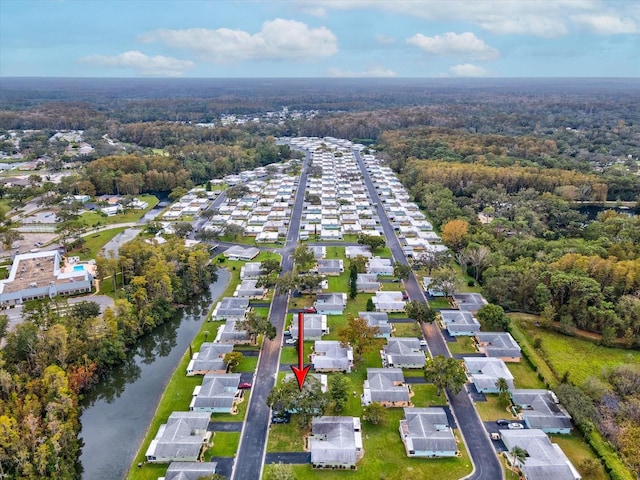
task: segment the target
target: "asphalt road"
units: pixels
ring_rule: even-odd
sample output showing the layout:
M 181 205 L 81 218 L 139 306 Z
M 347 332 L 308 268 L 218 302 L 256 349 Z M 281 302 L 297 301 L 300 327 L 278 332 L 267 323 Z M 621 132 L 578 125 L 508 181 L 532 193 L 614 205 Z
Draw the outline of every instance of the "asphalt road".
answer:
M 283 342 L 283 332 L 287 308 L 288 294 L 274 295 L 271 307 L 269 319 L 276 326 L 277 334 L 273 341 L 265 340 L 263 343 L 245 421 L 233 470 L 232 478 L 236 480 L 260 480 L 265 457 L 268 431 L 271 419 L 271 412 L 266 403 L 266 398 L 275 384 L 279 367 L 280 348 Z M 306 155 L 299 184 L 296 194 L 294 207 L 285 245 L 282 251 L 282 274 L 293 270 L 293 261 L 292 254 L 297 244 L 307 176 L 306 171 L 310 154 Z
M 466 390 L 462 389 L 458 395 L 447 392 L 450 405 L 464 438 L 475 468 L 472 474 L 467 478 L 471 480 L 493 480 L 503 478 L 503 472 L 495 453 L 494 447 L 484 427 Z M 381 204 L 380 200 L 359 152 L 353 151 L 373 203 L 377 203 L 377 209 L 387 242 L 395 261 L 404 264 L 408 263 L 394 230 Z M 423 324 L 423 331 L 430 352 L 433 356 L 442 355 L 450 357 L 450 353 L 440 331 L 435 324 Z M 404 282 L 405 290 L 411 299 L 426 302 L 423 290 L 412 271 L 409 279 Z

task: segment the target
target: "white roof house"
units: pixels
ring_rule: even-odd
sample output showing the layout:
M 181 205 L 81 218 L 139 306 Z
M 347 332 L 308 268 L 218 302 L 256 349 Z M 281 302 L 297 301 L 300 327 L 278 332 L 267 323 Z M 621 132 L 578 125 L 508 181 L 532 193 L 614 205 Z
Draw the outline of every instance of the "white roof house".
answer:
M 503 378 L 506 380 L 510 390 L 514 390 L 513 376 L 504 361 L 498 358 L 482 357 L 462 357 L 467 371 L 471 376 L 474 384 L 478 392 L 489 393 L 500 393 L 496 383 L 499 378 Z
M 314 345 L 314 350 L 311 356 L 311 360 L 314 370 L 320 372 L 328 372 L 335 371 L 350 372 L 353 366 L 353 350 L 351 346 L 343 347 L 339 341 L 325 341 L 317 340 Z
M 398 291 L 377 291 L 372 299 L 372 300 L 377 312 L 403 312 L 405 309 L 406 302 L 403 298 L 402 292 Z
M 449 426 L 447 416 L 443 408 L 439 407 L 429 408 L 404 408 L 405 418 L 400 421 L 400 435 L 405 447 L 408 457 L 452 457 L 457 455 L 458 451 L 457 443 L 454 434 Z

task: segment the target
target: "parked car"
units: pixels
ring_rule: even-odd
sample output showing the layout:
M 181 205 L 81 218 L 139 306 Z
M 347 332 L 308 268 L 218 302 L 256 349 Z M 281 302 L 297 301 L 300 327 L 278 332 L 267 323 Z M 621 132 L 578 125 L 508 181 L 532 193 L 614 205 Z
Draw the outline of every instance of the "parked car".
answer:
M 507 426 L 508 429 L 524 429 L 524 427 L 521 423 L 513 422 L 514 423 L 509 423 Z
M 409 300 L 409 297 L 407 293 L 406 292 L 402 292 L 402 299 L 406 301 L 407 300 Z
M 420 342 L 420 346 L 423 347 L 427 347 L 427 341 L 423 339 L 421 339 Z
M 277 412 L 272 415 L 271 423 L 276 424 L 282 424 L 289 423 L 290 421 L 290 414 L 285 412 Z
M 303 309 L 303 312 L 306 313 L 317 313 L 317 311 L 315 307 L 314 306 L 310 306 Z
M 297 342 L 297 340 L 292 338 L 287 338 L 284 343 L 287 345 L 295 345 Z
M 252 383 L 248 382 L 241 382 L 238 387 L 240 389 L 249 389 L 252 387 Z
M 499 426 L 504 426 L 509 425 L 510 421 L 503 419 L 498 419 L 497 421 L 496 419 L 496 424 L 501 425 Z

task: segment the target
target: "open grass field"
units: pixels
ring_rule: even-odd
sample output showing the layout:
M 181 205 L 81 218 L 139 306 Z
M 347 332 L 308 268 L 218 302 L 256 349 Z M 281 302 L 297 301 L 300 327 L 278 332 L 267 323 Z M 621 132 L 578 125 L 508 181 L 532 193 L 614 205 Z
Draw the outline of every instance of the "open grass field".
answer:
M 622 364 L 640 364 L 640 352 L 632 350 L 599 346 L 589 341 L 538 328 L 528 315 L 512 314 L 511 318 L 515 320 L 516 324 L 529 339 L 540 338 L 542 343 L 540 348 L 543 359 L 547 361 L 557 378 L 561 377 L 568 371 L 570 381 L 578 385 L 582 384 L 588 376 L 601 376 L 603 371 Z
M 396 337 L 417 337 L 421 336 L 421 332 L 417 322 L 410 323 L 393 323 L 393 329 L 394 327 L 393 336 Z
M 596 455 L 584 441 L 582 437 L 578 434 L 572 434 L 570 435 L 549 435 L 551 441 L 558 444 L 576 467 L 580 470 L 580 464 L 586 460 L 597 459 Z M 588 480 L 608 480 L 609 478 L 599 461 L 595 472 L 589 474 Z M 586 480 L 587 476 L 582 477 Z
M 545 388 L 545 384 L 538 377 L 530 362 L 526 358 L 522 358 L 520 363 L 510 362 L 505 363 L 514 377 L 514 384 L 516 388 L 525 389 L 540 389 Z
M 478 353 L 474 346 L 474 342 L 472 337 L 464 336 L 457 336 L 455 342 L 447 342 L 447 346 L 451 354 L 455 354 Z
M 125 230 L 125 227 L 119 227 L 101 231 L 84 237 L 84 245 L 77 253 L 72 251 L 71 253 L 80 257 L 80 260 L 84 260 L 95 259 L 97 255 L 104 245 L 118 234 Z
M 480 418 L 484 421 L 494 421 L 500 419 L 515 420 L 515 418 L 507 408 L 499 404 L 497 394 L 486 394 L 487 402 L 474 402 Z

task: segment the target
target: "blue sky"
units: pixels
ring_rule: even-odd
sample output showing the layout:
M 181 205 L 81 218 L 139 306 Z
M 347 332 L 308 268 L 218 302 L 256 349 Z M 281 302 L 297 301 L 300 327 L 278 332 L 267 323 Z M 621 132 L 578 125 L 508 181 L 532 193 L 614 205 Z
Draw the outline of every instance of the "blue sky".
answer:
M 148 77 L 555 77 L 559 76 L 640 77 L 640 0 L 498 0 L 493 2 L 473 0 L 183 0 L 177 1 L 129 0 L 0 0 L 0 76 Z

